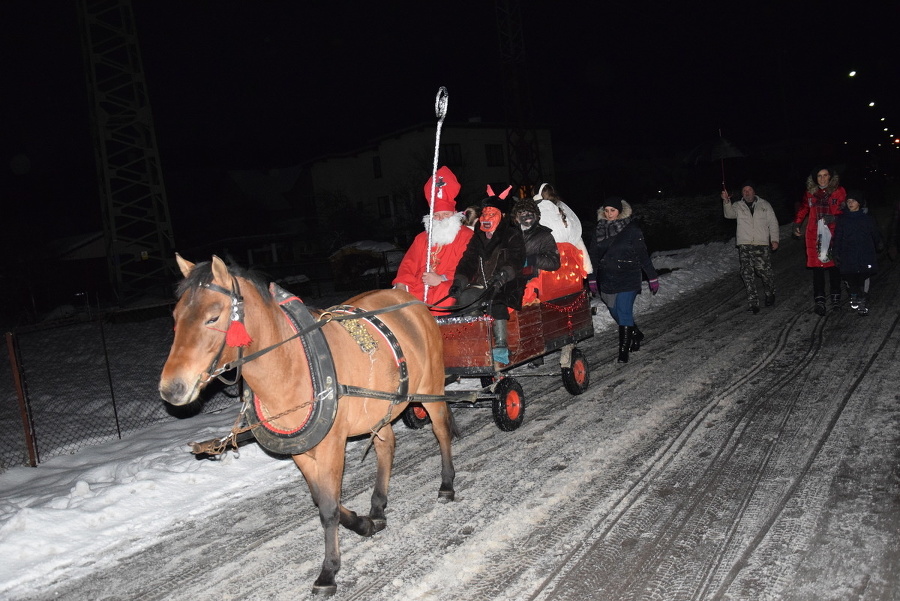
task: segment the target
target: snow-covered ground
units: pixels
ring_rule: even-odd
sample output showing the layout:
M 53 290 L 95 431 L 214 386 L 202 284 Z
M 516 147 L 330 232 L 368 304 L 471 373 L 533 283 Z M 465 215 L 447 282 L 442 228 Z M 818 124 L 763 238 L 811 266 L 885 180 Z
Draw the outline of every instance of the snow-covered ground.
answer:
M 303 509 L 303 518 L 290 528 L 303 527 L 305 541 L 319 541 L 318 521 L 307 491 L 295 468 L 266 454 L 255 444 L 244 445 L 238 453 L 231 452 L 218 461 L 198 460 L 188 451 L 187 442 L 210 439 L 229 431 L 237 410 L 237 406 L 215 414 L 206 414 L 149 428 L 122 440 L 87 449 L 74 455 L 54 458 L 35 468 L 13 468 L 0 476 L 0 599 L 57 598 L 57 591 L 69 591 L 75 582 L 89 582 L 93 574 L 104 574 L 104 580 L 114 579 L 120 566 L 129 582 L 139 576 L 124 570 L 132 557 L 166 551 L 152 551 L 162 543 L 177 538 L 179 529 L 216 517 L 230 523 L 241 518 L 230 514 L 246 498 L 264 499 L 269 493 L 274 498 L 281 498 L 279 490 L 290 488 L 297 499 L 295 506 Z M 338 576 L 339 596 L 350 594 L 350 598 L 392 599 L 447 599 L 460 597 L 443 596 L 441 591 L 458 590 L 453 588 L 460 581 L 472 578 L 473 546 L 486 554 L 494 547 L 502 547 L 504 538 L 517 536 L 510 530 L 529 529 L 538 530 L 553 522 L 551 506 L 542 505 L 514 520 L 493 518 L 496 529 L 486 523 L 474 528 L 466 527 L 454 536 L 474 538 L 442 551 L 440 566 L 423 575 L 420 581 L 409 581 L 399 577 L 386 587 L 394 593 L 386 594 L 382 588 L 366 597 L 366 586 L 361 582 L 355 582 L 353 574 L 359 571 L 390 572 L 391 568 L 370 565 L 379 560 L 362 552 L 348 557 L 348 550 L 356 544 L 385 555 L 390 539 L 384 532 L 359 544 L 360 539 L 344 530 L 341 535 L 345 554 L 343 567 Z M 683 250 L 658 253 L 652 258 L 658 270 L 668 270 L 660 277 L 660 292 L 654 297 L 646 291 L 639 296 L 635 310 L 644 330 L 650 330 L 660 336 L 664 328 L 660 325 L 653 325 L 653 315 L 672 303 L 680 302 L 717 281 L 729 289 L 731 304 L 737 306 L 735 321 L 742 320 L 733 333 L 735 337 L 748 335 L 743 290 L 737 279 L 737 255 L 733 240 L 726 243 L 714 243 Z M 617 424 L 614 438 L 618 441 L 614 448 L 616 453 L 625 454 L 634 441 L 643 437 L 653 437 L 648 432 L 658 429 L 665 430 L 669 408 L 654 409 L 658 418 L 644 417 L 643 423 L 632 420 L 635 404 L 623 401 L 618 410 L 615 403 L 604 405 L 603 411 L 606 427 Z M 677 390 L 685 386 L 684 399 L 692 395 L 689 385 L 678 380 L 678 371 L 702 359 L 710 362 L 710 374 L 726 367 L 717 364 L 715 358 L 704 355 L 706 349 L 693 350 L 688 346 L 677 361 L 664 366 L 657 364 L 652 372 L 640 371 L 639 377 L 666 382 L 667 389 L 656 396 L 668 398 L 667 404 L 677 404 L 682 397 Z M 296 551 L 303 558 L 299 566 L 295 563 L 290 576 L 272 574 L 272 579 L 283 581 L 282 596 L 273 596 L 265 591 L 257 591 L 255 595 L 240 594 L 240 598 L 308 598 L 312 578 L 295 580 L 298 574 L 315 575 L 322 551 L 318 542 L 314 542 Z M 508 592 L 493 594 L 494 599 L 539 598 L 538 591 L 543 590 L 544 598 L 568 598 L 559 589 L 537 587 L 527 592 L 529 577 L 536 582 L 551 582 L 565 570 L 557 566 L 555 577 L 538 565 L 525 565 L 525 559 L 510 560 L 519 580 L 509 585 Z M 430 471 L 432 489 L 427 491 L 429 503 L 436 494 L 438 481 L 433 462 L 436 454 L 432 437 L 415 431 L 399 432 L 404 426 L 394 426 L 398 431 L 398 450 L 419 444 L 428 457 L 420 469 Z M 488 433 L 489 429 L 481 429 L 473 436 L 477 441 L 481 436 L 495 450 L 505 454 L 521 448 L 522 439 L 516 437 L 528 435 L 528 444 L 541 435 L 524 428 L 516 433 Z M 556 447 L 556 462 L 562 465 L 574 460 L 573 455 L 596 455 L 586 469 L 603 470 L 613 459 L 598 451 L 585 447 L 583 441 L 573 441 L 578 447 Z M 604 354 L 604 364 L 614 346 L 611 320 L 605 310 L 598 310 L 595 321 L 597 354 Z M 188 596 L 180 596 L 177 580 L 164 596 L 130 593 L 131 588 L 122 582 L 119 594 L 115 585 L 107 592 L 105 598 L 113 599 L 142 598 L 200 598 L 194 588 Z M 408 495 L 397 469 L 394 479 L 401 481 L 391 486 L 392 497 L 388 509 L 398 528 L 409 516 L 400 515 L 408 507 L 397 499 Z M 592 387 L 578 400 L 595 406 L 619 384 L 603 377 L 593 377 Z M 602 522 L 620 510 L 610 506 L 613 496 L 594 507 L 585 507 L 584 512 L 594 515 L 595 529 L 586 533 L 587 538 L 599 536 Z M 478 502 L 476 507 L 469 507 L 466 511 L 482 512 L 490 506 L 491 490 L 479 491 L 469 487 L 460 496 L 464 498 L 449 506 Z M 799 268 L 794 271 L 804 276 L 799 286 L 796 316 L 785 328 L 786 336 L 803 320 L 809 319 L 807 310 L 799 310 L 801 296 L 805 299 L 808 295 L 806 274 Z M 555 554 L 570 554 L 573 562 L 585 553 L 586 543 L 561 543 Z M 234 599 L 232 590 L 216 590 L 217 579 L 211 576 L 203 598 Z M 812 588 L 811 596 L 798 596 L 794 598 L 818 598 L 820 591 L 842 591 L 843 582 L 827 580 Z M 478 467 L 467 467 L 464 459 L 458 459 L 459 477 L 464 480 L 466 471 L 475 470 L 483 477 L 482 471 L 493 469 L 491 461 L 480 461 Z M 648 598 L 713 598 L 716 588 L 682 594 L 674 597 L 654 596 L 648 591 Z M 358 460 L 362 442 L 354 441 L 347 446 L 351 458 L 347 469 L 358 469 Z M 565 495 L 575 495 L 574 491 L 556 490 L 553 495 L 543 490 L 543 496 L 562 506 Z M 628 367 L 633 370 L 640 368 L 639 361 L 649 359 L 654 350 L 645 348 Z M 589 475 L 566 471 L 574 488 Z M 867 598 L 857 589 L 848 596 L 834 596 L 830 593 L 820 598 Z M 776 260 L 800 263 L 800 254 L 795 252 L 791 257 L 776 256 Z M 417 547 L 399 552 L 402 561 L 408 561 Z M 266 547 L 266 540 L 260 540 L 254 545 L 255 553 L 262 553 L 258 546 Z M 460 416 L 462 425 L 474 419 L 467 413 Z M 605 369 L 610 378 L 616 378 L 614 365 Z M 202 572 L 203 559 L 187 556 L 185 561 L 198 561 Z M 541 490 L 539 482 L 525 485 L 535 487 L 535 499 Z M 747 345 L 752 346 L 754 333 L 751 329 Z M 535 414 L 535 419 L 548 419 L 548 415 Z M 496 473 L 496 482 L 502 481 L 504 474 Z M 386 555 L 387 561 L 398 561 L 393 555 Z M 627 495 L 623 493 L 618 502 L 627 501 Z M 278 569 L 271 566 L 260 566 L 266 570 Z M 536 504 L 537 500 L 526 503 L 526 507 Z M 795 276 L 779 275 L 782 280 Z M 561 387 L 553 386 L 553 395 Z M 707 409 L 710 415 L 719 409 Z M 418 541 L 427 548 L 428 541 Z M 241 536 L 254 536 L 251 531 Z M 732 595 L 722 598 L 743 598 Z M 387 533 L 393 528 L 389 521 Z M 760 317 L 758 324 L 767 323 Z M 707 385 L 715 389 L 714 381 Z M 738 537 L 741 533 L 735 532 L 731 536 Z M 477 421 L 485 421 L 483 414 Z M 371 456 L 365 461 L 371 465 Z M 173 567 L 167 564 L 159 569 Z M 675 567 L 672 578 L 678 574 Z M 895 389 L 888 394 L 897 395 Z M 594 413 L 585 415 L 593 419 Z

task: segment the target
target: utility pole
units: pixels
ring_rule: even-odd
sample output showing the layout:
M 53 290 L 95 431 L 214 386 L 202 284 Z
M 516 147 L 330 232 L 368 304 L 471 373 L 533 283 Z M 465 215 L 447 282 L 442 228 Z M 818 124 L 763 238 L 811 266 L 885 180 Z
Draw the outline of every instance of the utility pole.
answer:
M 168 297 L 174 258 L 174 239 L 141 57 L 130 0 L 77 0 L 91 114 L 91 119 L 110 281 L 118 304 L 123 305 L 147 295 Z
M 524 38 L 521 12 L 518 0 L 496 0 L 496 8 L 502 66 L 502 77 L 507 113 L 506 124 L 509 177 L 516 195 L 521 198 L 530 195 L 543 179 L 537 137 L 533 122 L 533 106 L 530 92 L 525 86 L 527 78 Z

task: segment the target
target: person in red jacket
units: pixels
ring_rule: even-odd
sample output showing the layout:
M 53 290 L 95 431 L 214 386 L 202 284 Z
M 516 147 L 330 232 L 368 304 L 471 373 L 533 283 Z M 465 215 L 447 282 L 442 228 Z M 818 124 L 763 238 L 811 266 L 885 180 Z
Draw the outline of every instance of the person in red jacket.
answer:
M 840 275 L 831 255 L 831 240 L 834 234 L 836 219 L 846 198 L 846 192 L 840 185 L 839 176 L 833 169 L 825 167 L 813 171 L 807 179 L 807 188 L 804 198 L 794 219 L 794 236 L 800 238 L 802 222 L 807 219 L 805 235 L 807 266 L 812 269 L 815 312 L 820 315 L 826 315 L 825 277 L 828 276 L 832 310 L 840 310 L 841 300 L 841 288 Z
M 461 187 L 456 177 L 448 167 L 442 166 L 436 173 L 435 197 L 432 216 L 423 216 L 424 231 L 418 234 L 404 256 L 392 283 L 395 288 L 406 290 L 418 299 L 430 304 L 436 303 L 440 306 L 454 305 L 454 298 L 447 297 L 455 275 L 457 265 L 474 233 L 471 229 L 463 226 L 463 214 L 456 211 L 456 199 Z M 430 202 L 432 191 L 432 178 L 424 186 L 426 200 Z M 445 315 L 444 311 L 432 309 L 436 315 Z M 431 244 L 429 252 L 429 231 L 431 235 Z

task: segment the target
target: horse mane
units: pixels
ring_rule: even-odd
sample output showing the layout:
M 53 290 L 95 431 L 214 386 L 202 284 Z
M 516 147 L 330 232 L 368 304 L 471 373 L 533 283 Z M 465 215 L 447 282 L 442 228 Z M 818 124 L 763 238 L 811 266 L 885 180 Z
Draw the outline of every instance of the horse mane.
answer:
M 175 290 L 176 298 L 179 298 L 188 291 L 210 284 L 213 279 L 211 260 L 195 264 L 189 275 L 180 282 Z M 269 291 L 267 278 L 259 272 L 241 267 L 234 264 L 228 264 L 228 271 L 230 275 L 250 281 L 265 301 L 273 300 Z

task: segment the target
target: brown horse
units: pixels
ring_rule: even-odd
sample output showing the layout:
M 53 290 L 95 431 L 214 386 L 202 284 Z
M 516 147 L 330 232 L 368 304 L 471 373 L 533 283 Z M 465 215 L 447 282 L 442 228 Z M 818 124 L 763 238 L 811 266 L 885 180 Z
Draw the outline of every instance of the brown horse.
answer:
M 312 591 L 327 594 L 336 592 L 335 576 L 340 567 L 338 523 L 362 536 L 371 536 L 386 526 L 385 509 L 396 440 L 390 422 L 402 413 L 409 402 L 445 394 L 442 335 L 427 307 L 400 290 L 378 290 L 360 294 L 328 313 L 310 311 L 295 297 L 234 266 L 229 269 L 221 259 L 195 265 L 175 255 L 184 278 L 177 290 L 179 299 L 174 310 L 175 340 L 161 374 L 160 396 L 173 406 L 194 402 L 202 388 L 224 370 L 239 366 L 254 401 L 247 417 L 259 442 L 267 449 L 291 455 L 306 480 L 325 532 L 325 557 Z M 377 471 L 369 515 L 361 516 L 343 506 L 340 500 L 347 438 L 371 433 L 377 457 Z M 457 432 L 447 403 L 430 398 L 426 404 L 440 448 L 442 464 L 439 500 L 454 499 L 451 439 Z M 360 319 L 328 319 L 338 315 L 346 317 L 355 310 L 366 312 Z M 290 304 L 301 316 L 298 322 L 284 308 Z M 229 324 L 245 336 L 235 336 Z

